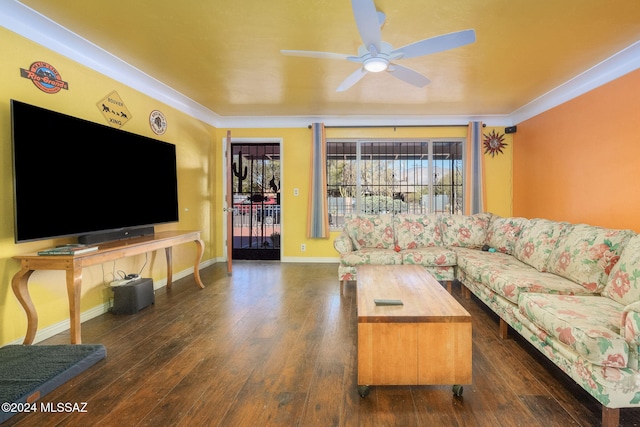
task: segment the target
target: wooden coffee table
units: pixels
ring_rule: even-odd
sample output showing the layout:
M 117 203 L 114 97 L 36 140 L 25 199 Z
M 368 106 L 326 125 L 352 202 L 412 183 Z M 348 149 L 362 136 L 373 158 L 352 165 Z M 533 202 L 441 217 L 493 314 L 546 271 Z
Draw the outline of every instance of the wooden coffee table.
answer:
M 470 314 L 421 266 L 409 265 L 390 266 L 376 265 L 358 266 L 357 278 L 358 348 L 358 391 L 363 398 L 367 395 L 371 385 L 430 385 L 453 384 L 453 392 L 458 396 L 462 394 L 462 384 L 470 384 L 472 380 L 472 326 Z M 401 300 L 403 305 L 380 306 L 375 304 L 374 299 Z

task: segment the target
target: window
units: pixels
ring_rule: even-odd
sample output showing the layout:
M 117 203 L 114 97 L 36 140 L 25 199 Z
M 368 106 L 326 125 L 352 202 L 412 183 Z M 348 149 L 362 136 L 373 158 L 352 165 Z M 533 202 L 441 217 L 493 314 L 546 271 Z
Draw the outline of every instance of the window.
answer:
M 463 139 L 430 139 L 405 141 L 375 140 L 327 140 L 327 189 L 330 225 L 335 228 L 342 228 L 345 215 L 355 213 L 377 214 L 406 212 L 411 213 L 463 213 Z

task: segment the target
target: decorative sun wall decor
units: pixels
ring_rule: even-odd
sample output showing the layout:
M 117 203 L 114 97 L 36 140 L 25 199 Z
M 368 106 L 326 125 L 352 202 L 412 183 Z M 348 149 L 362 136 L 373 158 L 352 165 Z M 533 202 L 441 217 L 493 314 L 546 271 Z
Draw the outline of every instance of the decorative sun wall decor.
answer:
M 503 153 L 502 149 L 508 145 L 503 142 L 505 134 L 499 135 L 494 130 L 489 134 L 483 134 L 484 136 L 483 144 L 485 149 L 484 154 L 489 154 L 490 153 L 493 158 L 496 153 Z

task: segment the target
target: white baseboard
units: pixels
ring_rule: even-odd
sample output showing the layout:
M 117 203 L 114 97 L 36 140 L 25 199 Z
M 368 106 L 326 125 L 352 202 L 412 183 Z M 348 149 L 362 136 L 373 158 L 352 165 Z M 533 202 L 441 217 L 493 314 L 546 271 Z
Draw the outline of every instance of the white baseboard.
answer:
M 34 339 L 33 344 L 40 342 L 70 329 L 69 318 L 62 321 L 38 330 Z M 81 313 L 80 317 L 81 323 L 82 323 L 108 312 L 109 306 L 109 302 L 105 302 L 101 304 Z M 22 344 L 25 338 L 23 337 L 19 339 L 8 343 L 7 345 Z
M 339 263 L 340 259 L 337 257 L 282 257 L 281 262 L 294 263 Z
M 275 260 L 272 262 L 293 263 L 340 263 L 340 257 L 293 257 L 289 256 L 287 257 L 283 257 L 279 260 Z M 216 261 L 222 263 L 227 263 L 227 258 L 220 258 Z M 239 261 L 248 261 L 246 260 L 236 260 Z

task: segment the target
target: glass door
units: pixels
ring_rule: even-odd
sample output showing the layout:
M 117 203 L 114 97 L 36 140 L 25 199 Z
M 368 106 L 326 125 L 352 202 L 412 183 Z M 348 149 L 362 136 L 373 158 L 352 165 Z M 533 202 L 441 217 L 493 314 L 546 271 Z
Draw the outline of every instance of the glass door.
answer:
M 281 229 L 280 222 L 281 215 L 280 202 L 280 145 L 276 143 L 232 143 L 231 148 L 232 157 L 231 164 L 232 191 L 233 197 L 233 220 L 232 255 L 234 259 L 279 260 L 281 250 L 280 233 Z

